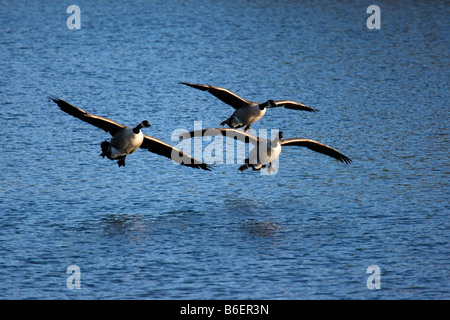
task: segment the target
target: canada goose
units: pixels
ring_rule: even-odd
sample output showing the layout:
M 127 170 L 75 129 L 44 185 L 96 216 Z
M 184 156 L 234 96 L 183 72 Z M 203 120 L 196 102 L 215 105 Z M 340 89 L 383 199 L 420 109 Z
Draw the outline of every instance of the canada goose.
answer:
M 180 83 L 203 91 L 207 91 L 225 103 L 236 109 L 231 116 L 220 124 L 222 126 L 226 124 L 231 128 L 239 128 L 244 127 L 243 130 L 246 131 L 250 128 L 250 125 L 263 117 L 266 112 L 266 109 L 270 107 L 284 107 L 288 109 L 300 110 L 312 112 L 318 111 L 303 104 L 287 100 L 281 100 L 277 101 L 271 100 L 261 103 L 246 100 L 226 89 L 209 85 L 195 84 L 182 82 Z
M 322 143 L 309 139 L 294 138 L 288 139 L 283 139 L 284 135 L 280 130 L 279 135 L 272 140 L 259 138 L 249 133 L 234 129 L 224 128 L 218 128 L 214 129 L 206 129 L 187 132 L 180 135 L 181 139 L 196 137 L 220 135 L 235 139 L 247 143 L 251 143 L 256 146 L 249 152 L 249 158 L 245 159 L 245 164 L 238 169 L 242 171 L 248 169 L 250 165 L 255 171 L 270 165 L 270 173 L 273 169 L 272 164 L 279 156 L 282 150 L 282 146 L 297 146 L 306 147 L 311 150 L 327 155 L 347 164 L 351 163 L 352 160 L 338 151 Z
M 126 156 L 134 152 L 139 148 L 146 149 L 151 152 L 164 156 L 184 165 L 190 167 L 198 168 L 209 171 L 209 167 L 205 164 L 193 158 L 172 146 L 158 139 L 146 135 L 141 132 L 142 128 L 151 127 L 147 120 L 143 121 L 134 128 L 122 125 L 110 119 L 94 115 L 72 105 L 63 100 L 52 97 L 50 97 L 60 108 L 63 111 L 77 118 L 104 130 L 112 135 L 111 142 L 105 141 L 101 142 L 101 147 L 102 151 L 101 156 L 113 160 L 117 160 L 118 167 L 125 166 L 125 160 Z

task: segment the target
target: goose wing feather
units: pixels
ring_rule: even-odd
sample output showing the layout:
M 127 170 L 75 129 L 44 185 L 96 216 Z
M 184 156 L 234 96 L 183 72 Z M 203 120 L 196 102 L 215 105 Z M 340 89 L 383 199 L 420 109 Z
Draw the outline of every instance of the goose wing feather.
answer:
M 220 100 L 236 109 L 244 107 L 252 103 L 252 102 L 246 100 L 240 97 L 234 93 L 226 89 L 209 85 L 195 84 L 188 83 L 182 82 L 182 84 L 195 88 L 199 90 L 206 91 L 213 95 Z
M 327 155 L 347 164 L 351 163 L 352 161 L 351 159 L 338 151 L 326 145 L 313 140 L 307 139 L 294 138 L 290 139 L 285 139 L 281 140 L 281 146 L 297 146 L 306 147 L 311 150 Z
M 94 115 L 87 112 L 70 104 L 63 100 L 53 97 L 49 98 L 54 101 L 59 107 L 63 111 L 79 119 L 88 123 L 104 130 L 109 133 L 113 136 L 121 129 L 125 128 L 125 126 L 107 118 Z
M 144 139 L 142 144 L 139 148 L 146 149 L 151 152 L 165 157 L 173 160 L 176 162 L 185 166 L 192 167 L 205 170 L 210 172 L 210 169 L 208 165 L 197 160 L 186 154 L 182 151 L 156 138 L 144 135 Z
M 206 136 L 214 136 L 221 135 L 232 139 L 236 139 L 243 142 L 247 143 L 251 143 L 257 145 L 260 140 L 259 138 L 249 133 L 239 130 L 228 128 L 211 128 L 209 129 L 205 129 L 182 133 L 179 137 L 183 139 Z
M 318 110 L 313 108 L 312 108 L 300 103 L 288 100 L 277 100 L 279 101 L 274 101 L 274 102 L 276 106 L 274 107 L 284 107 L 288 109 L 299 110 L 311 112 L 315 112 Z

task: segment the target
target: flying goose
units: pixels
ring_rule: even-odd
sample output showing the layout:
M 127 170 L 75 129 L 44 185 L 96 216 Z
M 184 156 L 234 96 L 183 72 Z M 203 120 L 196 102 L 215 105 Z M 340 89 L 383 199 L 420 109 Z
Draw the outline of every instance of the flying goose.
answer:
M 259 138 L 249 133 L 235 129 L 223 128 L 216 128 L 214 129 L 206 129 L 187 132 L 180 135 L 181 139 L 196 137 L 221 135 L 247 143 L 251 143 L 256 146 L 249 152 L 249 158 L 245 159 L 245 164 L 240 167 L 239 170 L 243 171 L 251 167 L 255 170 L 260 170 L 270 164 L 269 174 L 274 169 L 272 164 L 279 156 L 282 150 L 282 146 L 295 146 L 306 147 L 311 150 L 327 155 L 347 164 L 351 163 L 352 160 L 338 151 L 322 143 L 309 139 L 294 138 L 288 139 L 283 139 L 284 135 L 280 130 L 278 136 L 271 140 Z
M 111 142 L 105 141 L 101 142 L 101 147 L 102 151 L 101 156 L 113 160 L 117 160 L 118 167 L 125 166 L 125 160 L 126 156 L 141 148 L 157 154 L 171 159 L 178 163 L 190 167 L 198 168 L 209 171 L 209 167 L 205 164 L 193 158 L 172 146 L 158 139 L 146 135 L 141 132 L 142 128 L 151 127 L 147 120 L 143 121 L 134 128 L 122 125 L 110 119 L 94 115 L 72 105 L 61 99 L 50 97 L 59 107 L 63 111 L 77 118 L 104 130 L 112 135 Z
M 225 103 L 236 109 L 231 116 L 220 124 L 222 126 L 226 124 L 231 128 L 239 128 L 244 127 L 243 130 L 246 131 L 250 128 L 250 125 L 262 118 L 266 112 L 266 109 L 270 107 L 284 107 L 288 109 L 300 110 L 312 112 L 318 111 L 303 104 L 288 100 L 281 100 L 277 101 L 271 100 L 261 103 L 245 100 L 234 93 L 226 89 L 209 85 L 194 84 L 182 82 L 180 83 L 203 91 L 207 91 Z

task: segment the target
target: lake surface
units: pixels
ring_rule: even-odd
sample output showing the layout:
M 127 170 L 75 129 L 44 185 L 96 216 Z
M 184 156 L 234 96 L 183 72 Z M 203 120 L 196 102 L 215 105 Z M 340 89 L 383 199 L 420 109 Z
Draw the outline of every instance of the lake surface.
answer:
M 65 22 L 71 15 L 59 1 L 8 1 L 0 5 L 0 123 L 2 160 L 0 166 L 0 299 L 450 299 L 449 192 L 449 5 L 439 1 L 377 1 L 381 11 L 381 29 L 367 29 L 367 5 L 357 1 L 182 1 L 76 1 L 81 10 L 81 29 L 68 30 Z M 147 118 L 152 125 L 143 132 L 176 146 L 171 134 L 178 129 L 193 130 L 195 121 L 202 121 L 203 128 L 218 127 L 234 110 L 211 95 L 179 84 L 180 81 L 222 86 L 252 101 L 291 99 L 320 110 L 316 113 L 272 108 L 252 129 L 282 129 L 286 138 L 301 137 L 325 143 L 353 159 L 350 166 L 304 148 L 284 147 L 277 174 L 268 175 L 255 171 L 238 172 L 239 164 L 215 164 L 210 172 L 179 166 L 169 159 L 141 150 L 128 157 L 126 168 L 100 156 L 100 142 L 110 137 L 107 133 L 62 112 L 47 96 L 54 95 L 87 111 L 132 126 Z M 68 267 L 73 265 L 79 266 L 80 277 L 71 282 L 81 284 L 81 289 L 68 289 Z M 379 266 L 380 289 L 369 289 L 367 283 L 378 275 L 365 272 L 370 265 Z

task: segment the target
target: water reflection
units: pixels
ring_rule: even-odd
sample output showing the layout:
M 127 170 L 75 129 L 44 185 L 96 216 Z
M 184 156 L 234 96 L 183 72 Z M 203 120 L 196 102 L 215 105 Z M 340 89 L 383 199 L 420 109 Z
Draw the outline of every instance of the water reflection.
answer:
M 112 236 L 117 235 L 121 235 L 130 236 L 134 238 L 142 238 L 145 234 L 147 230 L 147 225 L 144 219 L 144 215 L 114 214 L 109 214 L 101 219 L 101 224 L 103 227 L 106 234 Z
M 279 232 L 280 228 L 275 222 L 271 221 L 248 221 L 244 223 L 244 230 L 251 234 L 256 235 L 260 237 L 272 237 L 274 236 Z

